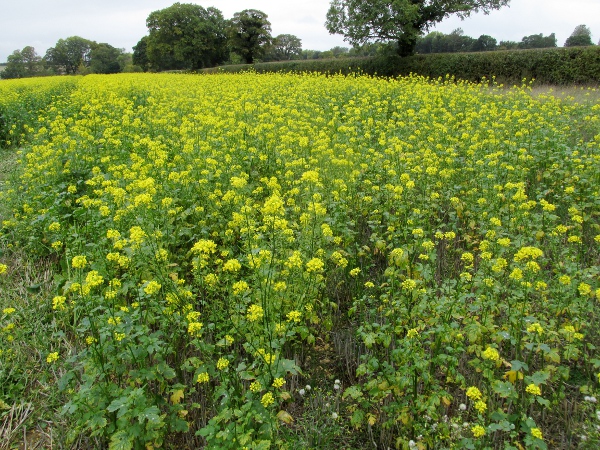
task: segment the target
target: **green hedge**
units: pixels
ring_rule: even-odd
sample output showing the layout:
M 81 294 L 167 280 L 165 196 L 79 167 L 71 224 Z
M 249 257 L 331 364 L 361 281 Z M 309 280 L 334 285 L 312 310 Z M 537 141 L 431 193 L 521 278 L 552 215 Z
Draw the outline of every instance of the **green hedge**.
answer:
M 204 71 L 207 72 L 237 72 L 251 68 L 257 72 L 293 71 L 349 74 L 360 72 L 371 75 L 388 76 L 398 76 L 413 73 L 433 78 L 443 77 L 450 75 L 458 79 L 473 81 L 479 81 L 483 78 L 491 79 L 494 75 L 499 82 L 511 84 L 521 82 L 523 78 L 534 79 L 543 84 L 600 84 L 600 46 L 585 47 L 498 51 L 470 53 L 453 53 L 418 55 L 406 58 L 400 58 L 396 56 L 361 58 L 347 58 L 324 60 L 305 60 L 225 66 Z

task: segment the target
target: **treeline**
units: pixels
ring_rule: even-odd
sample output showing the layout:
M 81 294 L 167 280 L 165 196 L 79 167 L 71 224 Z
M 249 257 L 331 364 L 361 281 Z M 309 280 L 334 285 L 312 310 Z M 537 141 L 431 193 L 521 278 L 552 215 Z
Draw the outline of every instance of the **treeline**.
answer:
M 448 34 L 435 31 L 417 39 L 415 50 L 417 54 L 442 53 L 473 52 L 499 50 L 532 49 L 547 48 L 558 47 L 555 33 L 545 36 L 542 34 L 535 34 L 523 37 L 520 42 L 512 41 L 502 41 L 498 42 L 494 37 L 487 35 L 482 35 L 477 38 L 466 36 L 460 27 Z M 579 25 L 564 43 L 564 47 L 587 46 L 594 45 L 591 36 L 591 30 L 585 25 Z
M 76 36 L 72 36 L 58 41 L 54 47 L 49 48 L 43 57 L 37 54 L 34 47 L 28 45 L 21 50 L 15 50 L 7 59 L 7 63 L 4 70 L 0 73 L 0 77 L 5 79 L 67 74 L 84 74 L 93 73 L 106 74 L 122 72 L 141 71 L 141 69 L 134 67 L 132 63 L 132 54 L 105 43 L 99 43 Z
M 557 40 L 554 32 L 547 37 L 540 34 L 522 37 L 521 42 L 507 41 L 502 41 L 498 42 L 494 37 L 487 35 L 482 35 L 476 38 L 464 35 L 463 29 L 459 28 L 447 34 L 436 31 L 430 33 L 423 37 L 418 37 L 415 49 L 417 54 L 442 53 L 471 52 L 499 50 L 523 49 L 544 48 L 557 47 Z
M 221 11 L 213 7 L 205 8 L 197 4 L 176 3 L 169 7 L 150 13 L 146 21 L 148 32 L 133 48 L 133 54 L 104 43 L 99 43 L 75 36 L 60 40 L 41 57 L 31 45 L 15 51 L 8 57 L 6 66 L 0 73 L 0 78 L 17 78 L 63 74 L 75 74 L 181 70 L 197 70 L 231 64 L 296 60 L 308 60 L 385 55 L 396 43 L 369 43 L 352 48 L 338 46 L 327 51 L 303 50 L 301 40 L 292 34 L 271 35 L 271 26 L 266 13 L 253 9 L 247 9 L 237 13 L 230 19 L 225 19 Z M 555 33 L 546 36 L 538 34 L 523 37 L 521 42 L 499 41 L 489 35 L 482 35 L 476 38 L 464 35 L 463 30 L 459 28 L 448 34 L 433 32 L 418 38 L 414 49 L 417 54 L 471 52 L 502 50 L 546 48 L 558 47 Z M 589 27 L 580 24 L 565 43 L 565 47 L 593 45 Z

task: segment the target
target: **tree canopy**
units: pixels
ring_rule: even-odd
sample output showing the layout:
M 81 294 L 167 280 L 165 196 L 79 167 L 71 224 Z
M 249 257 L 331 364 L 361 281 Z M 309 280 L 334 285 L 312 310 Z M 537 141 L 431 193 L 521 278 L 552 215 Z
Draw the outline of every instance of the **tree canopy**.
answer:
M 487 14 L 492 11 L 508 4 L 510 0 L 355 0 L 332 0 L 327 14 L 326 27 L 331 34 L 341 34 L 345 36 L 345 40 L 354 45 L 359 45 L 371 41 L 393 41 L 397 43 L 398 53 L 402 56 L 407 56 L 413 54 L 418 36 L 435 24 L 452 15 L 456 15 L 461 18 L 466 18 L 472 13 L 481 11 Z
M 55 46 L 48 49 L 46 53 L 45 59 L 48 65 L 52 66 L 58 72 L 63 72 L 67 74 L 75 74 L 80 66 L 89 66 L 92 48 L 94 44 L 93 42 L 78 36 L 74 36 L 64 39 L 60 39 Z
M 241 56 L 247 64 L 252 64 L 255 58 L 259 58 L 265 54 L 271 41 L 271 25 L 266 14 L 261 11 L 253 9 L 248 9 L 234 14 L 230 22 L 229 32 L 230 42 L 232 50 Z
M 282 34 L 275 37 L 273 41 L 273 55 L 274 59 L 279 60 L 289 60 L 294 58 L 299 57 L 302 51 L 302 47 L 301 40 L 297 37 L 293 35 L 289 34 Z
M 557 42 L 555 32 L 547 36 L 543 36 L 541 33 L 528 36 L 523 36 L 522 41 L 518 44 L 518 48 L 526 49 L 537 48 L 542 48 L 557 47 Z
M 222 14 L 218 9 L 211 7 L 206 9 L 196 4 L 189 4 L 175 3 L 171 7 L 152 12 L 147 19 L 149 34 L 146 42 L 137 44 L 146 46 L 147 64 L 156 70 L 181 69 L 196 69 L 213 66 L 226 60 L 227 56 L 226 35 L 226 22 Z
M 585 25 L 578 25 L 574 30 L 572 34 L 568 37 L 564 45 L 566 47 L 581 46 L 585 46 L 594 45 L 591 38 L 591 30 Z
M 123 50 L 118 49 L 106 43 L 101 43 L 99 44 L 93 45 L 90 55 L 90 71 L 94 73 L 103 74 L 107 74 L 118 73 L 122 71 L 119 62 L 120 58 L 123 53 Z
M 12 54 L 7 57 L 7 64 L 5 70 L 0 73 L 1 78 L 7 79 L 10 78 L 15 78 L 32 77 L 40 74 L 43 70 L 42 59 L 36 52 L 33 46 L 27 46 L 20 50 L 15 50 Z

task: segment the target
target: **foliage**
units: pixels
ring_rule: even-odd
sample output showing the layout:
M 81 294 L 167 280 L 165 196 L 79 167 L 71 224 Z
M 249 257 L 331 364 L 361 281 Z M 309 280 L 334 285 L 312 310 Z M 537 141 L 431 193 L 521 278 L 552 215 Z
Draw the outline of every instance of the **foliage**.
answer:
M 0 351 L 10 360 L 33 332 L 28 305 L 36 304 L 43 330 L 53 327 L 51 342 L 36 348 L 34 360 L 46 366 L 45 390 L 65 399 L 63 413 L 72 420 L 72 443 L 82 434 L 96 440 L 96 448 L 212 448 L 216 449 L 327 448 L 571 448 L 598 437 L 593 403 L 600 389 L 600 335 L 596 327 L 600 286 L 599 105 L 533 96 L 527 83 L 508 91 L 492 83 L 475 84 L 414 76 L 385 80 L 368 77 L 246 73 L 213 76 L 128 74 L 27 80 L 3 81 L 1 98 L 28 85 L 32 93 L 52 91 L 52 82 L 73 83 L 43 109 L 41 100 L 23 137 L 18 173 L 3 184 L 1 245 L 55 262 L 56 275 L 40 295 L 25 304 L 12 295 L 0 309 Z M 23 382 L 20 368 L 0 366 L 2 405 L 15 402 Z M 0 287 L 19 272 L 4 258 L 0 264 Z
M 582 46 L 587 46 L 594 45 L 591 38 L 591 30 L 585 25 L 578 25 L 574 30 L 572 34 L 568 37 L 564 45 L 565 47 Z
M 518 44 L 518 48 L 524 49 L 543 48 L 557 47 L 557 42 L 556 37 L 554 32 L 547 36 L 543 36 L 541 33 L 523 37 L 521 42 Z
M 11 78 L 17 78 L 32 77 L 40 74 L 43 69 L 42 60 L 40 56 L 38 56 L 34 48 L 30 46 L 26 46 L 21 51 L 17 50 L 7 57 L 7 64 L 5 69 L 0 74 L 0 78 L 8 79 Z
M 496 79 L 508 84 L 520 84 L 523 78 L 534 79 L 539 83 L 561 85 L 576 83 L 585 84 L 596 84 L 600 82 L 600 48 L 595 46 L 586 48 L 567 48 L 488 52 L 482 53 L 456 53 L 424 55 L 403 58 L 383 53 L 376 57 L 356 58 L 348 58 L 337 60 L 309 60 L 236 66 L 230 66 L 211 69 L 213 73 L 218 71 L 237 72 L 247 70 L 251 67 L 258 72 L 308 72 L 354 74 L 359 73 L 391 77 L 408 75 L 412 73 L 434 78 L 452 76 L 458 79 L 476 81 Z
M 270 55 L 273 60 L 286 60 L 297 59 L 300 55 L 302 51 L 302 47 L 301 40 L 296 36 L 288 34 L 282 34 L 277 36 L 273 40 L 272 49 Z
M 212 7 L 207 8 L 194 4 L 176 3 L 171 6 L 151 13 L 146 21 L 149 32 L 147 39 L 143 38 L 135 47 L 136 63 L 142 67 L 148 66 L 155 70 L 189 69 L 194 70 L 219 64 L 227 59 L 225 27 L 226 23 L 221 12 L 217 9 Z M 146 55 L 143 57 L 144 47 Z
M 445 18 L 451 15 L 456 15 L 462 18 L 468 17 L 471 13 L 480 11 L 487 14 L 492 10 L 500 8 L 508 4 L 510 0 L 446 0 L 442 1 L 420 0 L 396 0 L 392 1 L 376 0 L 332 0 L 327 15 L 326 27 L 331 34 L 343 34 L 346 40 L 355 45 L 364 43 L 374 39 L 381 41 L 396 41 L 399 56 L 412 56 L 419 35 L 433 25 L 440 22 Z
M 45 56 L 45 60 L 48 65 L 54 68 L 57 73 L 75 74 L 81 66 L 85 67 L 89 66 L 92 48 L 94 44 L 93 42 L 78 36 L 73 36 L 65 39 L 59 39 L 55 46 L 48 49 Z
M 107 74 L 118 73 L 122 71 L 119 61 L 123 51 L 112 46 L 106 43 L 94 44 L 90 53 L 90 68 L 91 72 L 99 74 Z
M 148 36 L 143 36 L 133 48 L 133 55 L 132 60 L 133 64 L 139 66 L 145 73 L 150 67 L 150 62 L 148 58 L 147 48 L 148 42 Z
M 472 51 L 488 51 L 495 50 L 497 46 L 497 42 L 496 39 L 488 35 L 481 35 L 473 44 L 471 48 Z
M 0 148 L 13 148 L 17 147 L 27 140 L 30 132 L 37 126 L 39 115 L 49 108 L 55 97 L 67 95 L 77 86 L 77 78 L 67 79 L 56 77 L 51 77 L 46 79 L 30 78 L 19 80 L 13 80 L 9 83 L 0 83 Z
M 240 55 L 247 64 L 252 64 L 256 58 L 259 58 L 265 54 L 272 40 L 271 33 L 271 25 L 266 14 L 264 12 L 253 9 L 248 9 L 235 13 L 230 21 L 229 34 L 230 44 L 232 51 Z

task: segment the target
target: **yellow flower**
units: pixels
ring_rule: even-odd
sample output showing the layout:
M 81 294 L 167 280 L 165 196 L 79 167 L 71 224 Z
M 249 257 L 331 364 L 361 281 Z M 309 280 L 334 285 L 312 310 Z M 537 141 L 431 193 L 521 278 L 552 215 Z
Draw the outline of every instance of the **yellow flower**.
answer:
M 467 397 L 474 401 L 483 399 L 482 398 L 482 394 L 480 390 L 476 387 L 472 386 L 467 389 L 466 393 Z
M 216 366 L 218 370 L 222 370 L 226 369 L 229 365 L 229 360 L 228 360 L 224 358 L 219 358 L 219 360 L 217 362 Z
M 203 239 L 194 244 L 191 250 L 194 253 L 199 253 L 208 255 L 216 252 L 217 246 L 214 242 L 210 240 L 205 240 Z
M 274 402 L 274 398 L 272 393 L 271 392 L 267 392 L 267 393 L 263 395 L 261 400 L 261 404 L 266 408 L 273 404 Z
M 533 323 L 533 324 L 527 327 L 527 332 L 532 333 L 538 333 L 540 336 L 544 331 L 542 327 L 539 323 Z
M 515 280 L 519 280 L 523 278 L 523 273 L 521 269 L 519 268 L 515 268 L 508 277 Z
M 77 269 L 84 268 L 87 264 L 87 260 L 86 256 L 80 255 L 79 255 L 72 258 L 72 264 L 71 262 L 72 267 Z
M 485 351 L 482 354 L 483 358 L 486 359 L 493 361 L 498 361 L 500 358 L 499 352 L 495 348 L 489 347 L 487 347 Z
M 143 291 L 148 295 L 152 295 L 160 291 L 162 285 L 155 281 L 150 281 L 146 286 Z
M 203 328 L 203 323 L 199 322 L 190 322 L 188 325 L 188 333 L 193 336 L 197 336 L 201 334 L 202 326 Z
M 485 402 L 480 400 L 481 401 L 477 401 L 474 406 L 477 411 L 481 414 L 482 414 L 486 411 L 487 407 L 486 403 Z
M 509 247 L 511 242 L 512 241 L 508 238 L 501 238 L 497 240 L 497 242 L 500 246 L 505 247 Z
M 48 354 L 46 360 L 48 363 L 52 363 L 58 360 L 59 359 L 59 355 L 58 352 L 53 352 Z
M 247 315 L 246 314 L 247 318 L 250 322 L 255 322 L 259 320 L 261 320 L 264 315 L 264 311 L 263 308 L 259 305 L 253 304 L 248 308 Z
M 542 440 L 543 440 L 543 435 L 540 429 L 538 428 L 531 428 L 531 435 L 536 438 Z
M 590 294 L 592 290 L 590 285 L 587 284 L 583 282 L 579 284 L 578 289 L 579 292 L 581 296 L 586 296 Z
M 408 279 L 402 282 L 402 288 L 409 291 L 415 289 L 417 285 L 416 281 L 411 279 Z
M 407 335 L 408 338 L 413 338 L 419 335 L 418 330 L 417 328 L 413 328 L 408 330 Z
M 533 384 L 529 384 L 526 388 L 526 392 L 534 395 L 541 396 L 541 391 L 540 387 L 532 383 Z
M 571 278 L 567 275 L 563 275 L 559 277 L 559 282 L 564 285 L 569 285 L 571 282 Z
M 474 437 L 477 438 L 479 438 L 485 435 L 486 433 L 485 429 L 483 426 L 479 425 L 476 425 L 471 428 L 471 432 L 472 432 Z
M 234 283 L 232 287 L 232 288 L 234 295 L 239 295 L 247 291 L 249 288 L 248 284 L 244 281 L 239 281 L 235 283 Z
M 286 382 L 284 378 L 278 377 L 273 381 L 272 386 L 276 388 L 281 388 Z
M 258 380 L 253 382 L 250 385 L 250 391 L 255 393 L 260 392 L 262 388 L 261 384 Z
M 209 380 L 209 376 L 207 372 L 203 372 L 197 375 L 197 383 L 207 383 Z
M 234 272 L 236 272 L 240 270 L 241 266 L 240 262 L 236 259 L 229 259 L 223 266 L 223 271 Z
M 57 310 L 61 310 L 65 308 L 66 297 L 62 296 L 55 296 L 53 299 L 52 303 L 53 305 L 53 309 Z
M 292 311 L 291 311 L 286 315 L 288 322 L 293 322 L 298 323 L 300 322 L 302 313 L 296 310 Z
M 308 273 L 319 273 L 323 271 L 324 266 L 324 262 L 319 258 L 312 258 L 311 260 L 306 263 L 306 269 Z

